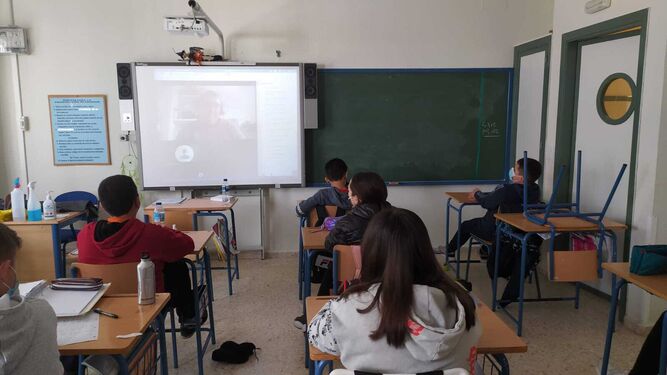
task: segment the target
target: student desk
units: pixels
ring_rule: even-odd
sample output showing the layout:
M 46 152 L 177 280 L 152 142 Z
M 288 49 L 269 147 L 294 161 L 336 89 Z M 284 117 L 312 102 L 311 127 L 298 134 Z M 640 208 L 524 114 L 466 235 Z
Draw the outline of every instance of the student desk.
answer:
M 329 231 L 311 227 L 301 227 L 301 237 L 299 253 L 301 257 L 300 260 L 301 264 L 300 268 L 303 273 L 302 281 L 303 279 L 303 290 L 302 294 L 305 299 L 311 294 L 311 266 L 313 257 L 321 253 L 325 248 L 325 240 L 329 233 Z
M 532 236 L 545 233 L 551 233 L 551 227 L 547 225 L 541 225 L 531 222 L 521 213 L 499 213 L 494 216 L 498 220 L 495 243 L 497 248 L 502 234 L 506 235 L 522 242 L 522 248 L 520 278 L 521 279 L 518 303 L 518 319 L 511 315 L 507 310 L 502 308 L 517 325 L 517 335 L 522 336 L 523 302 L 575 300 L 575 309 L 579 304 L 579 283 L 576 283 L 576 292 L 575 297 L 524 299 L 525 270 L 527 247 L 527 241 Z M 549 222 L 554 226 L 556 234 L 563 233 L 588 232 L 599 233 L 600 227 L 596 224 L 577 217 L 549 217 Z M 611 256 L 615 261 L 617 252 L 616 245 L 616 237 L 612 230 L 624 230 L 627 225 L 606 219 L 603 222 L 607 232 L 612 240 Z M 492 308 L 494 312 L 498 305 L 497 294 L 497 276 L 499 257 L 495 256 L 495 270 L 492 285 L 492 293 L 493 299 Z M 514 232 L 512 228 L 517 229 L 523 233 Z M 612 277 L 613 286 L 616 278 Z
M 630 264 L 626 262 L 622 263 L 603 263 L 602 267 L 620 279 L 616 284 L 612 292 L 608 324 L 605 343 L 604 353 L 602 362 L 601 375 L 606 375 L 607 371 L 611 348 L 612 338 L 614 331 L 619 292 L 622 287 L 627 283 L 631 283 L 653 295 L 661 298 L 667 300 L 667 274 L 644 276 L 637 275 L 630 273 L 629 268 Z M 660 363 L 659 374 L 663 375 L 667 373 L 667 319 L 663 319 L 662 331 Z
M 162 204 L 166 215 L 173 213 L 184 213 L 192 216 L 192 229 L 198 231 L 198 218 L 201 217 L 213 216 L 222 218 L 223 228 L 224 233 L 223 237 L 226 252 L 229 295 L 233 295 L 233 288 L 232 284 L 234 276 L 238 279 L 239 277 L 238 254 L 233 254 L 230 246 L 237 248 L 235 218 L 233 207 L 237 202 L 239 198 L 233 197 L 230 202 L 213 201 L 207 198 L 188 199 L 178 204 Z M 152 220 L 152 213 L 156 206 L 152 204 L 144 208 L 144 221 L 148 223 Z M 229 211 L 231 219 L 232 238 L 228 235 L 230 222 L 223 211 Z M 232 254 L 234 259 L 234 267 L 231 266 Z
M 483 331 L 477 346 L 477 353 L 485 356 L 492 356 L 501 366 L 500 373 L 503 375 L 509 375 L 510 371 L 509 362 L 504 354 L 509 353 L 522 353 L 527 351 L 527 344 L 520 338 L 498 317 L 483 303 L 479 303 L 477 307 L 478 324 L 482 324 Z M 328 363 L 332 367 L 331 361 L 338 359 L 338 357 L 328 354 L 322 352 L 308 344 L 307 348 L 306 357 L 310 359 L 311 363 L 309 370 L 311 374 L 320 375 Z M 324 304 L 334 297 L 328 296 L 320 297 L 308 297 L 306 306 L 307 322 L 310 322 L 314 316 L 318 313 Z
M 115 336 L 137 332 L 144 333 L 154 321 L 157 325 L 157 333 L 159 342 L 160 362 L 161 374 L 167 374 L 167 362 L 164 321 L 161 312 L 165 307 L 170 297 L 168 293 L 156 293 L 156 303 L 149 305 L 138 305 L 136 294 L 115 295 L 103 296 L 95 306 L 118 315 L 119 319 L 114 319 L 103 316 L 99 318 L 98 340 L 67 345 L 58 347 L 60 354 L 64 356 L 86 356 L 98 354 L 111 355 L 118 361 L 122 374 L 129 374 L 134 352 L 142 338 L 141 336 L 125 339 L 120 339 Z
M 20 280 L 50 280 L 61 277 L 65 277 L 65 259 L 61 247 L 60 233 L 61 229 L 79 221 L 86 221 L 87 217 L 86 211 L 58 214 L 56 219 L 37 221 L 9 221 L 3 223 L 15 231 L 22 240 L 22 247 L 17 256 L 17 273 Z
M 446 265 L 449 261 L 449 257 L 447 253 L 447 245 L 450 240 L 450 210 L 453 210 L 457 212 L 457 232 L 460 232 L 463 214 L 462 213 L 464 207 L 467 206 L 481 205 L 477 200 L 469 198 L 469 192 L 445 192 L 445 196 L 448 196 L 446 207 L 445 241 L 445 253 Z M 456 266 L 456 277 L 460 279 L 460 247 L 461 249 L 460 237 L 457 237 Z M 458 202 L 458 206 L 452 204 L 452 200 Z M 471 262 L 469 258 L 467 262 Z
M 195 244 L 193 253 L 184 258 L 190 269 L 195 300 L 195 318 L 198 323 L 195 330 L 197 353 L 198 374 L 203 375 L 203 357 L 206 353 L 207 348 L 210 340 L 212 346 L 216 344 L 213 307 L 212 303 L 213 299 L 212 279 L 210 261 L 210 257 L 205 246 L 213 235 L 213 231 L 185 231 L 184 233 L 191 237 Z M 204 284 L 206 287 L 205 304 L 208 310 L 208 321 L 209 327 L 201 327 L 202 323 L 199 290 Z M 202 332 L 209 332 L 206 338 L 202 344 Z M 174 354 L 174 360 L 175 367 L 178 367 L 177 356 L 178 355 Z M 174 317 L 172 313 L 171 328 L 175 327 Z M 172 342 L 174 353 L 176 353 L 176 342 Z

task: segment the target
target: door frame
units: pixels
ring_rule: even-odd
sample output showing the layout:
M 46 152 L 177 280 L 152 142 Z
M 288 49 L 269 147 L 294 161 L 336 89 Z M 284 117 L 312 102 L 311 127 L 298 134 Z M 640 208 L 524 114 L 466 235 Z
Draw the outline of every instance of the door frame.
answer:
M 639 34 L 640 38 L 637 78 L 635 82 L 636 88 L 637 105 L 634 110 L 631 158 L 628 174 L 629 181 L 627 203 L 626 224 L 628 224 L 621 250 L 621 260 L 627 263 L 629 256 L 629 248 L 631 243 L 634 202 L 637 145 L 641 105 L 641 93 L 643 78 L 648 12 L 647 8 L 563 34 L 562 38 L 558 98 L 556 135 L 553 171 L 553 181 L 556 179 L 560 165 L 574 166 L 575 158 L 576 114 L 578 99 L 578 81 L 580 50 L 580 45 L 590 40 L 595 40 L 607 37 L 611 34 L 640 26 Z M 567 173 L 563 176 L 556 200 L 562 203 L 571 202 L 573 174 Z M 623 320 L 625 313 L 627 294 L 627 288 L 623 288 L 620 300 L 619 319 Z
M 551 34 L 519 45 L 514 47 L 514 76 L 513 87 L 515 88 L 513 94 L 513 100 L 511 129 L 512 129 L 510 149 L 510 163 L 514 163 L 517 158 L 516 151 L 516 143 L 518 123 L 519 88 L 520 80 L 521 58 L 530 55 L 541 52 L 545 52 L 545 58 L 543 84 L 543 93 L 541 113 L 539 157 L 540 164 L 544 165 L 545 147 L 547 120 L 547 114 L 550 66 Z M 543 176 L 540 176 L 540 183 L 542 182 Z
M 556 179 L 560 165 L 574 166 L 575 160 L 574 140 L 576 135 L 576 123 L 578 95 L 578 82 L 580 47 L 581 43 L 610 40 L 616 37 L 609 34 L 639 26 L 641 28 L 638 32 L 640 37 L 639 56 L 636 84 L 637 105 L 634 110 L 631 158 L 628 175 L 629 181 L 628 189 L 626 223 L 631 226 L 633 215 L 637 144 L 641 105 L 641 92 L 643 77 L 648 9 L 644 9 L 639 11 L 563 34 L 562 38 L 556 136 L 553 172 L 553 181 Z M 570 172 L 563 176 L 557 196 L 558 202 L 570 202 L 572 198 L 572 186 L 573 176 Z M 629 246 L 631 237 L 631 230 L 627 230 L 621 254 L 623 261 L 627 261 L 628 255 L 626 250 Z M 635 36 L 636 32 L 626 32 L 618 37 Z

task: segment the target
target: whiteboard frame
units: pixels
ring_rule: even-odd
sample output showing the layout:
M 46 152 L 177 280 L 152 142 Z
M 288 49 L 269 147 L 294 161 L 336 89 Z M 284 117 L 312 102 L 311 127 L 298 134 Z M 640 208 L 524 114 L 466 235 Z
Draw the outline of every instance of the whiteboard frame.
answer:
M 263 184 L 241 185 L 234 185 L 234 189 L 257 188 L 275 188 L 304 187 L 306 183 L 305 178 L 305 145 L 304 122 L 303 107 L 304 109 L 304 94 L 303 63 L 259 63 L 237 62 L 203 62 L 201 66 L 214 66 L 247 67 L 251 66 L 272 67 L 272 66 L 281 67 L 290 66 L 299 67 L 299 122 L 301 150 L 300 160 L 301 166 L 301 184 Z M 145 186 L 144 179 L 143 159 L 141 149 L 141 131 L 139 111 L 138 108 L 139 104 L 138 99 L 136 66 L 171 66 L 175 67 L 186 66 L 192 66 L 185 62 L 131 62 L 132 78 L 133 100 L 134 115 L 136 127 L 135 135 L 136 139 L 138 165 L 141 172 L 141 189 L 145 191 L 148 190 L 203 190 L 218 189 L 221 185 L 189 185 L 167 186 Z

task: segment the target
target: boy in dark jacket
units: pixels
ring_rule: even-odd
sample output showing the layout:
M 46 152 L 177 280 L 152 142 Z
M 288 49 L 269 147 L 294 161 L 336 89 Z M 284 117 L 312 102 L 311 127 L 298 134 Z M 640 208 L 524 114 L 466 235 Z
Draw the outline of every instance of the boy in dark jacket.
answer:
M 325 165 L 325 181 L 332 186 L 320 190 L 311 197 L 299 203 L 296 207 L 296 211 L 297 215 L 304 217 L 308 216 L 312 209 L 316 209 L 318 214 L 318 222 L 314 224 L 318 227 L 327 216 L 324 207 L 328 205 L 339 207 L 335 216 L 342 216 L 351 208 L 351 204 L 348 198 L 347 175 L 347 166 L 343 160 L 335 158 L 328 161 Z
M 523 190 L 525 186 L 528 190 L 528 204 L 539 203 L 540 190 L 536 182 L 541 175 L 542 167 L 539 161 L 529 158 L 527 159 L 526 184 L 523 180 L 523 159 L 517 160 L 513 169 L 515 173 L 512 177 L 512 183 L 500 185 L 492 192 L 485 193 L 475 189 L 470 194 L 470 199 L 476 199 L 487 212 L 483 217 L 470 220 L 461 223 L 460 231 L 453 236 L 447 247 L 448 256 L 454 255 L 457 250 L 457 242 L 460 235 L 460 244 L 463 245 L 469 240 L 471 233 L 485 240 L 493 242 L 495 238 L 496 222 L 494 215 L 499 212 L 506 213 L 517 213 L 523 211 Z
M 122 175 L 116 175 L 103 179 L 98 188 L 98 195 L 102 206 L 111 216 L 106 220 L 101 220 L 87 224 L 78 235 L 77 241 L 79 260 L 84 263 L 93 264 L 113 264 L 139 262 L 142 254 L 147 253 L 155 265 L 156 292 L 170 292 L 172 301 L 182 324 L 181 336 L 190 337 L 194 332 L 194 299 L 188 267 L 181 259 L 193 251 L 194 243 L 189 236 L 179 231 L 153 224 L 145 223 L 135 218 L 140 207 L 140 202 L 136 185 L 130 177 Z

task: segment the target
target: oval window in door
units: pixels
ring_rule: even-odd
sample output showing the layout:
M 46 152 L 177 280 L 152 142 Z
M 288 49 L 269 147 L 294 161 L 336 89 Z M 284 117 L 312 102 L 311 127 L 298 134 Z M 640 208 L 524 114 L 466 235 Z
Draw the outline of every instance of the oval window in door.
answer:
M 605 79 L 602 83 L 598 91 L 597 100 L 597 110 L 602 120 L 611 125 L 616 125 L 624 123 L 631 115 L 635 109 L 636 95 L 636 86 L 631 77 L 624 73 L 614 73 Z

